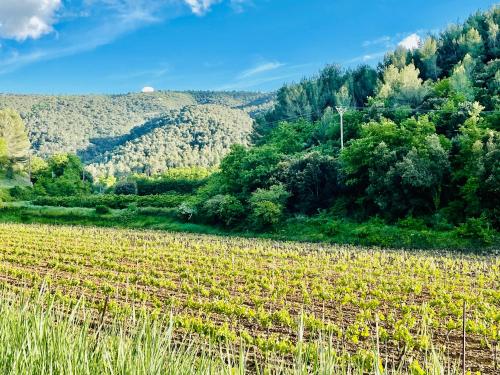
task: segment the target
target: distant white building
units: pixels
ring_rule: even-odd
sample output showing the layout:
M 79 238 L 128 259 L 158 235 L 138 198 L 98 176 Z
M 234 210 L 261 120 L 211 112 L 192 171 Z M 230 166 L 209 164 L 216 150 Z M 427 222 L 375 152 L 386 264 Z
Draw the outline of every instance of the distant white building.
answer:
M 155 89 L 153 87 L 147 86 L 145 87 L 143 87 L 142 92 L 143 93 L 151 93 L 155 92 Z

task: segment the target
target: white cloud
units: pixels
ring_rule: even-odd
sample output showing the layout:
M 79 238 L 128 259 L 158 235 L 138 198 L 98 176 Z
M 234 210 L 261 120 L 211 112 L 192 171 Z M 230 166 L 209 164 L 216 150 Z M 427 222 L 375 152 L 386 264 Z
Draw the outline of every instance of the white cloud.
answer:
M 217 90 L 240 90 L 261 87 L 267 84 L 278 81 L 283 81 L 293 79 L 299 79 L 304 76 L 304 72 L 319 68 L 321 64 L 313 63 L 297 64 L 295 65 L 279 63 L 280 62 L 268 62 L 256 66 L 252 68 L 242 72 L 234 78 L 234 80 L 225 84 L 215 88 Z M 278 70 L 271 74 L 274 70 Z
M 143 92 L 141 93 L 151 93 L 155 92 L 155 89 L 153 87 L 147 86 L 145 87 L 143 87 L 141 91 Z
M 405 38 L 401 41 L 400 41 L 398 45 L 403 47 L 409 50 L 413 50 L 418 48 L 420 44 L 421 40 L 420 36 L 418 34 L 414 33 Z
M 211 6 L 220 2 L 222 1 L 220 0 L 184 0 L 186 4 L 190 7 L 192 12 L 197 15 L 202 15 L 206 13 L 210 8 Z
M 61 8 L 62 4 L 61 0 L 0 0 L 0 38 L 15 39 L 21 41 L 31 38 L 36 39 L 43 35 L 53 31 L 53 25 L 56 21 L 56 12 Z
M 240 73 L 238 77 L 240 79 L 248 78 L 256 75 L 274 70 L 278 69 L 284 65 L 283 63 L 275 62 L 265 62 L 251 68 Z
M 154 14 L 165 4 L 165 0 L 84 0 L 82 9 L 78 9 L 83 17 L 87 17 L 87 25 L 85 29 L 77 32 L 61 32 L 58 36 L 57 43 L 50 45 L 45 44 L 43 48 L 37 46 L 21 53 L 16 50 L 6 51 L 0 55 L 0 74 L 4 74 L 33 63 L 44 60 L 49 60 L 72 55 L 91 50 L 110 43 L 124 35 L 137 29 L 161 20 Z M 54 0 L 30 0 L 39 2 L 56 1 Z M 6 0 L 0 0 L 1 8 Z
M 190 8 L 193 13 L 199 16 L 201 16 L 205 14 L 209 11 L 212 6 L 222 2 L 225 0 L 183 0 Z M 245 5 L 252 4 L 252 0 L 231 0 L 228 1 L 235 12 L 239 13 L 243 12 Z

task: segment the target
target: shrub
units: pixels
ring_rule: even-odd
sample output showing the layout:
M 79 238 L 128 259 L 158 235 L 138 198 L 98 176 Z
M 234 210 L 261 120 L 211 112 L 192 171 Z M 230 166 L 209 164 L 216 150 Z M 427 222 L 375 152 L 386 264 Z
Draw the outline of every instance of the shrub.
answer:
M 47 196 L 43 197 L 39 197 L 33 201 L 33 205 L 48 206 L 73 207 L 79 207 L 94 208 L 98 205 L 103 205 L 115 209 L 120 209 L 127 208 L 130 204 L 134 203 L 139 207 L 168 207 L 173 208 L 185 201 L 187 197 L 183 195 L 177 194 L 152 195 L 148 196 L 124 195 L 107 194 L 103 195 L 72 196 L 66 197 L 51 197 Z
M 120 181 L 115 187 L 115 194 L 120 195 L 137 195 L 137 183 L 134 181 Z
M 478 218 L 468 218 L 465 223 L 462 224 L 456 229 L 457 233 L 460 237 L 472 239 L 487 245 L 492 244 L 494 240 L 495 236 L 495 232 L 488 221 L 485 216 L 482 216 Z
M 241 202 L 235 197 L 229 194 L 225 195 L 219 194 L 207 200 L 203 206 L 203 210 L 206 216 L 209 220 L 222 222 L 225 226 L 230 226 L 237 222 L 243 215 L 245 211 L 245 209 Z
M 8 190 L 4 189 L 0 189 L 0 202 L 7 202 L 12 201 L 12 197 L 10 195 Z
M 424 220 L 420 218 L 416 218 L 411 216 L 407 216 L 407 217 L 398 221 L 397 226 L 401 228 L 404 228 L 418 230 L 423 230 L 428 229 Z
M 186 221 L 190 221 L 193 217 L 197 215 L 197 210 L 195 206 L 190 204 L 186 202 L 182 202 L 177 208 L 177 216 L 183 220 Z
M 101 214 L 106 214 L 110 213 L 110 208 L 104 205 L 97 205 L 95 208 L 95 212 L 98 214 L 103 215 Z
M 283 215 L 283 207 L 273 202 L 269 201 L 260 201 L 252 204 L 252 208 L 251 219 L 255 227 L 259 229 L 276 225 L 281 219 Z
M 290 193 L 286 190 L 284 186 L 280 184 L 271 186 L 269 189 L 258 189 L 251 195 L 250 202 L 252 204 L 259 202 L 267 201 L 272 202 L 280 206 L 284 206 L 287 200 L 290 196 Z
M 9 191 L 10 196 L 15 200 L 25 201 L 30 200 L 32 199 L 34 195 L 33 190 L 31 187 L 25 187 L 25 188 L 18 186 L 13 186 Z

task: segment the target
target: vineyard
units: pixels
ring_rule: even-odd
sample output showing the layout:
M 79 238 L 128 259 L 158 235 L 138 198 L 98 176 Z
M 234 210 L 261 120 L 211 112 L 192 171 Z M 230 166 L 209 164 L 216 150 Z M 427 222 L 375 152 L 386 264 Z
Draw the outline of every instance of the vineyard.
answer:
M 270 353 L 280 353 L 284 359 L 301 351 L 315 351 L 322 339 L 335 347 L 351 361 L 362 363 L 366 371 L 381 373 L 386 369 L 403 369 L 415 374 L 427 374 L 429 353 L 440 352 L 450 366 L 460 365 L 462 353 L 462 324 L 464 300 L 466 308 L 466 368 L 472 372 L 495 375 L 500 369 L 500 258 L 492 256 L 465 255 L 451 252 L 405 252 L 320 244 L 304 244 L 162 232 L 51 226 L 0 224 L 0 282 L 4 293 L 36 295 L 43 289 L 62 306 L 73 306 L 83 299 L 96 315 L 109 319 L 124 319 L 136 311 L 146 312 L 149 317 L 172 316 L 176 331 L 200 336 L 212 342 L 251 347 L 264 358 Z

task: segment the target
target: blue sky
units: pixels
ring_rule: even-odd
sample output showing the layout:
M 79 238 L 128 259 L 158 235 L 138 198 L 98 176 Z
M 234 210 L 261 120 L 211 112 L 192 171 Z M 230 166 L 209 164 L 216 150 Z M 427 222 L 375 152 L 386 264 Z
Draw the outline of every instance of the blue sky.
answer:
M 364 63 L 375 65 L 385 52 L 404 40 L 411 44 L 416 35 L 422 37 L 431 32 L 438 32 L 451 23 L 462 21 L 471 13 L 479 9 L 488 9 L 499 2 L 490 0 L 183 0 L 0 0 L 0 91 L 22 93 L 121 93 L 139 91 L 146 86 L 167 90 L 235 90 L 268 91 L 313 74 L 328 63 L 339 63 L 349 67 Z

